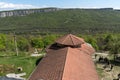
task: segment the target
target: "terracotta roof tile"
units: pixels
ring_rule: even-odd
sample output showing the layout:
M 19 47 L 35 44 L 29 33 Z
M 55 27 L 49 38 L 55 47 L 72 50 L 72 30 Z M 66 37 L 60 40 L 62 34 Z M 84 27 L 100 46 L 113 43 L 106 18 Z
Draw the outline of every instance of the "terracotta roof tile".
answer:
M 69 48 L 64 48 L 56 50 L 49 50 L 49 51 L 46 57 L 42 59 L 42 60 L 39 64 L 35 71 L 32 75 L 29 80 L 36 80 L 40 79 L 47 80 L 99 80 L 98 77 L 98 76 L 96 72 L 94 64 L 90 55 L 86 54 L 85 52 L 75 48 L 73 48 L 67 47 Z
M 67 57 L 65 64 L 63 75 L 63 76 L 62 80 L 99 80 L 96 70 L 94 64 L 90 55 L 86 54 L 82 51 L 80 51 L 80 50 L 75 48 L 73 49 L 74 48 L 69 48 L 68 51 L 67 55 L 66 59 Z
M 85 53 L 90 54 L 88 55 L 92 55 L 95 51 L 95 49 L 87 43 L 83 43 L 85 44 L 82 44 L 80 48 L 77 49 L 79 49 Z
M 91 57 L 91 54 L 94 53 L 95 50 L 89 45 L 86 43 L 85 42 L 81 44 L 81 42 L 79 42 L 80 46 L 76 47 L 73 47 L 73 45 L 78 45 L 78 41 L 81 41 L 82 39 L 77 38 L 72 35 L 72 38 L 69 38 L 71 35 L 71 34 L 66 37 L 63 37 L 56 41 L 58 43 L 53 44 L 47 48 L 47 53 L 46 57 L 43 58 L 40 62 L 35 70 L 32 75 L 31 75 L 29 80 L 60 80 L 99 80 L 97 73 L 95 69 L 95 67 Z M 58 44 L 64 44 L 59 46 Z M 61 41 L 64 40 L 63 42 Z M 68 44 L 67 42 L 68 40 Z
M 40 79 L 47 80 L 62 80 L 63 71 L 65 63 L 67 53 L 67 49 L 69 48 L 61 48 L 63 49 L 53 50 L 49 50 L 49 53 L 45 56 L 47 57 L 44 57 L 38 65 L 36 69 L 31 76 L 29 80 L 36 80 Z
M 56 43 L 58 43 L 64 45 L 70 45 L 71 46 L 80 45 L 84 43 L 84 40 L 83 39 L 78 37 L 71 34 L 67 34 L 69 35 L 66 35 L 62 37 L 57 40 L 56 39 Z

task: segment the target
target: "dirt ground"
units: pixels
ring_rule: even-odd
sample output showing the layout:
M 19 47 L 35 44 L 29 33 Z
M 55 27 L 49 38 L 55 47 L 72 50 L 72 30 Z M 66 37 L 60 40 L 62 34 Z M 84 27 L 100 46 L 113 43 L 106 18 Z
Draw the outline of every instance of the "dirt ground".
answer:
M 120 66 L 114 66 L 112 70 L 110 71 L 105 70 L 107 69 L 103 69 L 103 64 L 101 64 L 97 63 L 96 66 L 100 79 L 101 80 L 113 80 L 118 78 L 118 74 L 120 73 Z
M 93 57 L 93 59 L 95 63 L 98 74 L 100 78 L 100 80 L 118 80 L 118 74 L 120 74 L 120 62 L 116 62 L 113 60 L 111 60 L 109 59 L 107 54 L 101 53 L 96 53 L 100 55 L 95 59 L 95 57 Z M 102 61 L 104 62 L 99 62 L 99 58 L 98 60 L 99 56 L 106 57 L 107 57 L 110 63 L 109 64 L 106 69 L 105 67 L 104 69 L 104 67 L 106 64 L 106 62 Z M 112 70 L 109 65 L 112 65 L 113 66 Z

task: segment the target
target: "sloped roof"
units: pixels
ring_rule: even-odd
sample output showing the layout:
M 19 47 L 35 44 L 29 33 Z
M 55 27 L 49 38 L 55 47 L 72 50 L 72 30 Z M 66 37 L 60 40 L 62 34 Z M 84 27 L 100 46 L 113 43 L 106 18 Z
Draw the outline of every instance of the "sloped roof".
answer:
M 76 47 L 71 47 L 74 45 L 78 45 L 77 43 L 73 43 L 69 42 L 67 44 L 63 43 L 67 41 L 65 40 L 72 41 L 72 39 L 66 38 L 66 40 L 63 36 L 63 38 L 57 40 L 55 43 L 48 47 L 47 52 L 46 58 L 45 56 L 40 62 L 35 70 L 30 77 L 29 80 L 99 80 L 94 64 L 92 60 L 91 55 L 95 51 L 91 46 L 84 42 L 80 45 L 82 46 Z M 62 44 L 64 45 L 68 45 L 69 46 L 65 46 L 63 47 L 56 45 L 60 43 L 57 42 L 62 42 L 60 41 L 64 40 Z M 78 40 L 75 39 L 76 41 L 80 41 L 82 39 L 80 37 L 80 40 L 76 39 Z M 70 35 L 67 37 L 70 37 L 71 33 Z M 82 42 L 78 43 L 80 44 Z
M 43 58 L 41 62 L 38 65 L 36 69 L 31 76 L 29 80 L 40 80 L 38 79 L 45 80 L 99 80 L 98 77 L 98 76 L 96 72 L 94 64 L 90 55 L 89 55 L 83 51 L 79 50 L 79 49 L 67 47 L 68 48 L 64 48 L 55 50 L 49 50 L 49 51 L 45 58 Z
M 80 49 L 73 48 L 69 48 L 67 53 L 65 65 L 63 75 L 62 80 L 99 80 L 95 67 L 91 57 L 89 57 L 91 56 L 87 54 L 83 51 L 78 50 Z
M 45 55 L 47 56 L 43 58 L 40 62 L 35 70 L 31 76 L 29 80 L 39 80 L 39 79 L 43 80 L 41 79 L 46 80 L 62 80 L 63 73 L 64 69 L 65 61 L 66 61 L 66 57 L 68 49 L 69 48 L 61 48 L 63 49 L 51 50 L 53 49 L 49 50 L 49 51 L 47 55 Z
M 88 55 L 92 55 L 95 51 L 95 50 L 90 44 L 86 43 L 85 43 L 83 44 L 82 44 L 80 48 L 77 49 L 79 49 L 85 53 L 90 54 Z
M 64 45 L 72 46 L 79 45 L 83 44 L 85 41 L 81 38 L 78 37 L 71 34 L 67 34 L 69 35 L 66 35 L 62 37 L 55 41 L 57 43 Z

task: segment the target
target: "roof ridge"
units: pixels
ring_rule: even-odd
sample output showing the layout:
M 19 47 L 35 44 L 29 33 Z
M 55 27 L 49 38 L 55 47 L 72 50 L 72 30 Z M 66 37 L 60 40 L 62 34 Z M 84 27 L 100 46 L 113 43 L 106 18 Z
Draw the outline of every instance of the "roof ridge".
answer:
M 75 45 L 73 39 L 72 40 L 72 35 L 70 33 L 70 38 L 73 44 L 74 45 Z
M 73 37 L 76 39 L 78 39 L 82 42 L 80 43 L 84 43 L 85 42 L 84 39 L 73 35 Z M 81 41 L 81 40 L 82 40 L 83 41 Z
M 62 78 L 63 78 L 65 67 L 67 57 L 68 53 L 70 47 L 67 47 L 65 60 L 64 65 L 62 76 Z
M 67 39 L 68 35 L 65 36 L 67 37 L 63 40 L 62 45 L 63 43 L 66 39 Z

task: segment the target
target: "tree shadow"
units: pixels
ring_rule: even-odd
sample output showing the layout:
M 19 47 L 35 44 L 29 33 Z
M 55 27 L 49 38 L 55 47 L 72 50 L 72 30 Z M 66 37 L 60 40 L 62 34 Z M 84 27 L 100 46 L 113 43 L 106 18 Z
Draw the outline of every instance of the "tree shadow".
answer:
M 42 57 L 36 60 L 36 67 L 42 59 L 44 57 Z
M 118 62 L 114 60 L 110 60 L 110 63 L 116 66 L 119 66 L 120 68 L 120 62 Z

